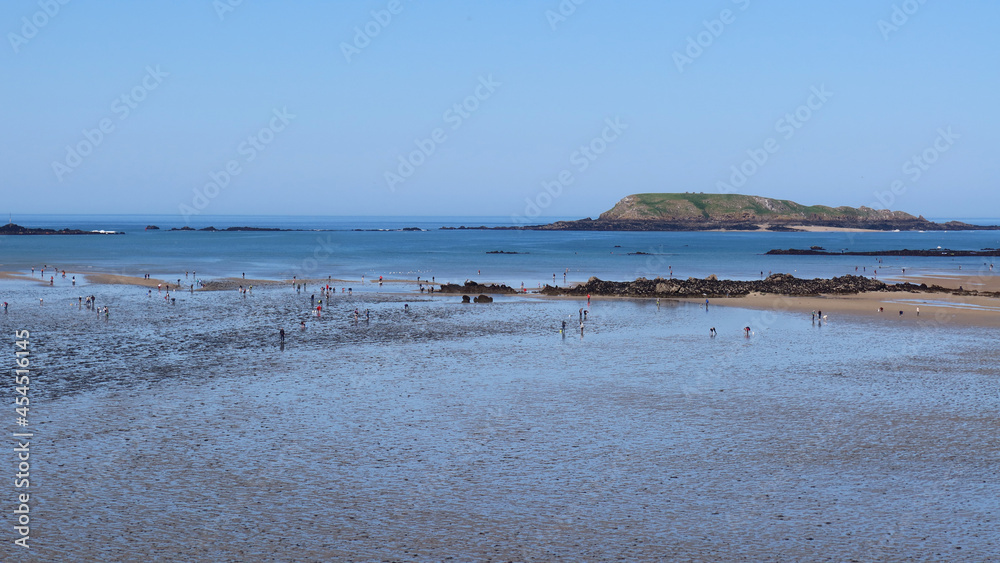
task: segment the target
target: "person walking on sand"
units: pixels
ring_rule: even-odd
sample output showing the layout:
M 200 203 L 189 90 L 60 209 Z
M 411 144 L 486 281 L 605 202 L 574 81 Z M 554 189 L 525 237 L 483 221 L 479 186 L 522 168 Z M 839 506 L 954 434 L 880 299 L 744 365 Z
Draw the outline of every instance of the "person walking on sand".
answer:
M 916 316 L 919 316 L 920 312 L 919 307 L 916 307 Z

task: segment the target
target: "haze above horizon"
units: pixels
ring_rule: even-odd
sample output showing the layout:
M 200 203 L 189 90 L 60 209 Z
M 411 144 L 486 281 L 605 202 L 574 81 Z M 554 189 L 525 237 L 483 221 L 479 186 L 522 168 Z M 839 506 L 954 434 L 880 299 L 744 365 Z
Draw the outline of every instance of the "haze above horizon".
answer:
M 745 193 L 815 205 L 888 208 L 929 217 L 987 217 L 1000 207 L 997 87 L 1000 44 L 992 30 L 1000 5 L 980 0 L 958 4 L 916 0 L 805 5 L 790 1 L 721 0 L 711 5 L 668 6 L 646 0 L 622 6 L 582 1 L 429 4 L 400 0 L 329 4 L 317 1 L 273 4 L 219 0 L 97 5 L 57 0 L 18 0 L 0 8 L 7 43 L 3 55 L 8 132 L 0 143 L 6 210 L 19 214 L 77 214 L 419 216 L 594 217 L 628 194 L 648 192 Z

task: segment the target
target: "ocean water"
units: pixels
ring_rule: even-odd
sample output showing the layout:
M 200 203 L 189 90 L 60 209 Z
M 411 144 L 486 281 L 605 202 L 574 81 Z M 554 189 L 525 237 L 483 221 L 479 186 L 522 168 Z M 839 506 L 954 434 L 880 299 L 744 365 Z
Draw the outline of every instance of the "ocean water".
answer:
M 0 561 L 572 561 L 729 560 L 988 561 L 1000 558 L 996 529 L 1000 490 L 995 472 L 1000 440 L 997 329 L 946 325 L 932 319 L 838 317 L 819 324 L 800 312 L 764 311 L 665 300 L 497 298 L 493 304 L 461 304 L 459 295 L 421 295 L 410 282 L 332 296 L 317 316 L 307 292 L 266 285 L 244 295 L 234 291 L 162 293 L 135 286 L 91 284 L 81 275 L 75 287 L 68 281 L 0 280 L 0 300 L 11 304 L 0 320 L 13 359 L 15 330 L 31 330 L 31 551 L 12 546 L 13 485 L 4 488 L 7 523 Z M 759 255 L 769 248 L 848 245 L 852 248 L 998 247 L 991 233 L 543 233 L 440 231 L 431 219 L 423 232 L 355 232 L 353 228 L 390 229 L 423 225 L 407 220 L 328 221 L 310 233 L 176 233 L 135 230 L 150 218 L 89 218 L 43 225 L 128 230 L 123 236 L 5 237 L 0 244 L 4 272 L 46 263 L 73 271 L 108 271 L 173 279 L 196 267 L 200 276 L 290 277 L 328 234 L 339 244 L 304 277 L 395 277 L 542 283 L 572 265 L 569 281 L 595 275 L 617 280 L 652 275 L 756 277 L 761 269 L 816 275 L 853 272 L 853 261 Z M 979 260 L 905 259 L 907 274 L 977 269 Z M 19 461 L 9 452 L 0 456 L 0 472 L 13 477 Z M 108 318 L 79 304 L 80 295 L 96 295 Z M 662 256 L 624 256 L 624 252 L 663 248 Z M 9 379 L 0 396 L 12 404 L 15 392 Z M 267 225 L 253 218 L 232 218 L 233 224 Z M 515 255 L 486 255 L 487 250 L 524 251 Z M 11 405 L 7 429 L 18 430 Z
M 180 216 L 26 216 L 15 221 L 24 226 L 116 230 L 127 234 L 104 236 L 0 237 L 0 271 L 24 271 L 49 265 L 76 272 L 110 272 L 132 275 L 150 274 L 169 279 L 189 270 L 205 277 L 245 276 L 260 279 L 319 278 L 354 279 L 378 277 L 435 279 L 440 282 L 462 282 L 467 279 L 533 287 L 546 283 L 577 282 L 593 277 L 617 280 L 662 276 L 752 279 L 775 271 L 803 277 L 827 277 L 884 268 L 882 274 L 901 280 L 904 267 L 911 276 L 977 272 L 992 276 L 985 259 L 908 257 L 878 258 L 850 256 L 765 256 L 773 248 L 807 248 L 816 244 L 830 251 L 946 248 L 964 250 L 1000 248 L 1000 231 L 829 233 L 664 232 L 567 232 L 439 230 L 443 226 L 492 226 L 510 224 L 502 217 L 431 218 L 227 217 L 192 217 L 192 228 L 242 226 L 325 230 L 289 232 L 171 232 L 165 229 L 185 226 Z M 144 231 L 148 224 L 156 224 L 162 230 Z M 493 250 L 519 254 L 487 254 Z M 418 228 L 422 231 L 399 231 L 404 228 Z

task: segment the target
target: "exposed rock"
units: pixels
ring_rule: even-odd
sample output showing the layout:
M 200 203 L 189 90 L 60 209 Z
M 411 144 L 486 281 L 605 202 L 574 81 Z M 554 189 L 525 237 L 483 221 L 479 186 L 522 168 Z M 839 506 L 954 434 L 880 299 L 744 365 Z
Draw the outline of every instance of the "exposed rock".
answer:
M 861 276 L 847 275 L 830 279 L 800 279 L 788 274 L 774 274 L 763 280 L 726 280 L 689 278 L 685 280 L 649 280 L 641 279 L 630 282 L 605 281 L 592 277 L 587 283 L 568 288 L 546 286 L 540 293 L 548 295 L 569 295 L 580 296 L 591 295 L 641 297 L 740 297 L 755 293 L 807 296 L 825 294 L 853 294 L 865 292 L 954 292 L 955 290 L 933 285 L 905 283 L 899 284 L 887 284 L 881 281 Z M 962 294 L 993 296 L 1000 294 L 991 292 L 966 292 Z
M 463 295 L 462 298 L 462 303 L 470 303 L 471 301 L 470 296 L 468 295 Z
M 493 302 L 493 298 L 487 295 L 483 294 L 475 298 L 474 297 L 474 302 L 479 303 L 491 303 Z
M 0 228 L 0 235 L 83 235 L 106 234 L 126 234 L 121 231 L 97 230 L 87 231 L 76 229 L 70 229 L 66 228 L 57 230 L 45 228 L 28 228 L 12 223 L 8 223 Z
M 442 284 L 436 292 L 443 293 L 458 293 L 465 294 L 469 293 L 492 294 L 514 294 L 519 293 L 514 288 L 501 284 L 495 284 L 485 285 L 469 280 L 464 285 L 452 284 Z
M 816 249 L 820 247 L 812 247 L 808 250 L 800 249 L 773 249 L 768 251 L 766 255 L 803 255 L 826 256 L 844 255 L 863 256 L 909 256 L 932 257 L 949 257 L 1000 256 L 1000 252 L 996 249 L 984 249 L 980 251 L 943 249 L 913 250 L 908 249 L 873 251 L 853 251 L 831 252 Z

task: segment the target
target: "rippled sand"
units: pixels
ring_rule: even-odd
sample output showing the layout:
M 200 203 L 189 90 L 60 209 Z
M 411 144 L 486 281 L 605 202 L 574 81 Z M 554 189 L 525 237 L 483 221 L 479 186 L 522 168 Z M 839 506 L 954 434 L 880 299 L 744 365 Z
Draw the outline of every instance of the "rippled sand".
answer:
M 582 339 L 576 326 L 582 301 L 499 298 L 491 305 L 460 305 L 460 296 L 337 295 L 318 319 L 309 309 L 309 297 L 286 288 L 263 288 L 244 298 L 232 292 L 178 293 L 176 306 L 135 286 L 85 286 L 70 290 L 5 281 L 2 299 L 13 303 L 2 329 L 30 328 L 37 366 L 32 393 L 33 546 L 29 554 L 4 542 L 0 561 L 544 561 L 674 560 L 823 561 L 985 561 L 998 559 L 998 408 L 995 331 L 930 325 L 835 321 L 818 327 L 801 315 L 673 303 L 594 300 Z M 111 310 L 110 320 L 77 306 L 75 292 L 96 294 Z M 372 322 L 353 323 L 354 307 L 371 310 Z M 8 452 L 0 466 L 13 475 L 13 458 Z M 278 328 L 288 333 L 283 351 L 277 343 Z M 564 318 L 571 329 L 564 339 L 557 329 Z

